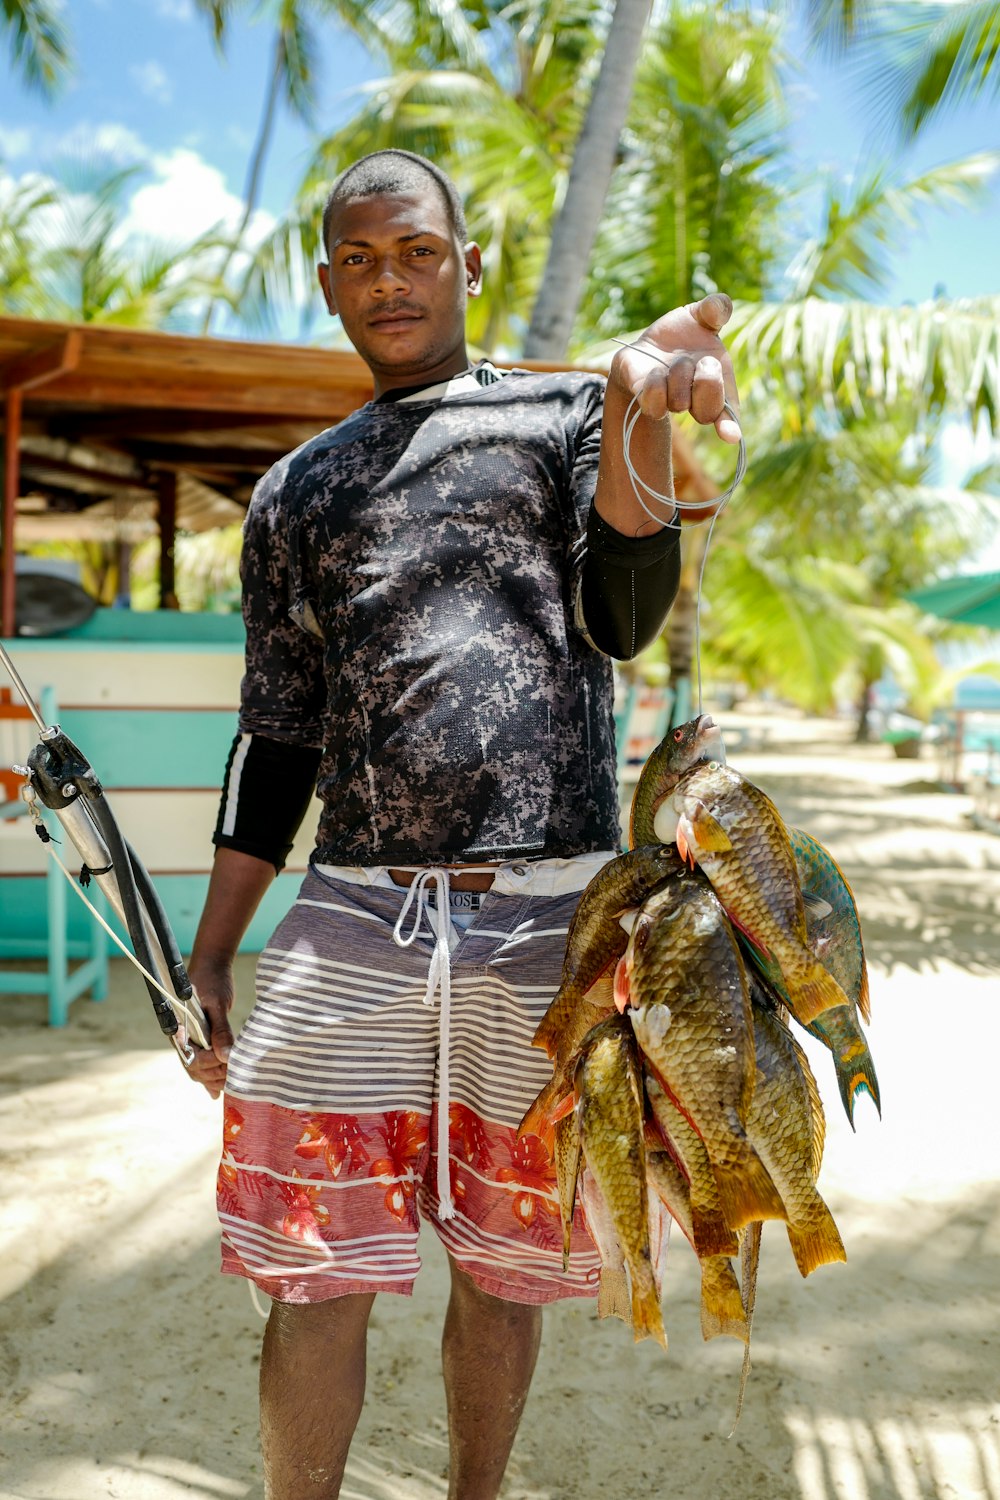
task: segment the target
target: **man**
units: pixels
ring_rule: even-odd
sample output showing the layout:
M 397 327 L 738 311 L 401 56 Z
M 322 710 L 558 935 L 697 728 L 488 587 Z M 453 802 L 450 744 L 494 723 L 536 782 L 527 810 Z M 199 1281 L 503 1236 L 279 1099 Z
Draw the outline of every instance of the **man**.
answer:
M 481 262 L 452 183 L 425 159 L 390 150 L 361 160 L 334 182 L 324 219 L 323 295 L 373 375 L 374 401 L 275 466 L 257 487 L 247 518 L 243 563 L 247 653 L 240 722 L 220 811 L 215 868 L 189 971 L 212 1025 L 212 1045 L 190 1070 L 215 1096 L 226 1085 L 225 1146 L 218 1186 L 225 1270 L 250 1277 L 274 1298 L 261 1363 L 262 1446 L 270 1500 L 335 1500 L 363 1399 L 367 1318 L 378 1290 L 411 1291 L 421 1207 L 448 1249 L 452 1287 L 442 1346 L 451 1443 L 450 1500 L 496 1500 L 534 1366 L 544 1302 L 595 1291 L 598 1257 L 581 1228 L 563 1275 L 551 1161 L 538 1139 L 517 1140 L 516 1123 L 550 1070 L 529 1040 L 558 982 L 567 925 L 581 890 L 619 843 L 609 655 L 631 656 L 656 634 L 676 590 L 678 562 L 672 508 L 630 481 L 623 450 L 623 421 L 634 394 L 642 407 L 629 450 L 643 484 L 670 493 L 670 411 L 688 410 L 732 441 L 739 435 L 722 404 L 736 395 L 719 331 L 731 308 L 721 295 L 667 315 L 614 360 L 606 391 L 596 376 L 507 374 L 467 361 L 465 300 L 479 293 Z M 317 775 L 322 811 L 314 861 L 299 898 L 259 961 L 257 1003 L 234 1048 L 229 1025 L 233 956 L 255 906 L 284 859 Z

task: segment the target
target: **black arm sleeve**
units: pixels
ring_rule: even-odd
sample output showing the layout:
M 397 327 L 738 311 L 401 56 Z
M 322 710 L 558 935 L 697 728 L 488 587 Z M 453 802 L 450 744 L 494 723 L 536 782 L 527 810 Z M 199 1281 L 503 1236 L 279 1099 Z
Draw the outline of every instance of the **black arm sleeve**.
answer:
M 662 627 L 677 592 L 680 575 L 679 525 L 669 525 L 651 537 L 629 538 L 611 528 L 591 505 L 587 523 L 586 554 L 580 588 L 582 623 L 594 645 L 607 655 L 620 660 L 629 660 L 651 643 Z
M 314 790 L 322 753 L 321 749 L 270 739 L 258 734 L 237 734 L 228 758 L 218 818 L 212 842 L 218 847 L 232 849 L 272 863 L 278 873 L 283 867 Z

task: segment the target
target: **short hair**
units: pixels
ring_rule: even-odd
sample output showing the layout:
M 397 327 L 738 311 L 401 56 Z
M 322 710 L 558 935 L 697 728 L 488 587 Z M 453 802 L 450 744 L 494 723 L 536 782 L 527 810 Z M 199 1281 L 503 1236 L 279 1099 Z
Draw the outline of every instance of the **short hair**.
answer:
M 455 184 L 437 165 L 419 154 L 396 148 L 389 148 L 368 154 L 349 166 L 336 177 L 328 193 L 322 219 L 322 234 L 324 253 L 329 254 L 329 237 L 334 208 L 351 198 L 385 195 L 422 189 L 428 176 L 432 179 L 444 202 L 450 224 L 460 244 L 467 243 L 468 233 L 463 205 Z

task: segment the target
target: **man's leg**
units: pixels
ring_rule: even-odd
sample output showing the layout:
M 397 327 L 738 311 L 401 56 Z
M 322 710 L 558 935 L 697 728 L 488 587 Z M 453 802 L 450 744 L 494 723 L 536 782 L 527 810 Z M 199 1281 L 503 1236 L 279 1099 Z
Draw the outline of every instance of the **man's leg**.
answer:
M 306 1306 L 273 1302 L 264 1338 L 260 1373 L 261 1437 L 267 1500 L 338 1500 L 352 1436 L 363 1406 L 366 1368 L 366 1333 L 374 1294 L 351 1294 Z
M 450 1257 L 451 1295 L 444 1327 L 443 1364 L 448 1409 L 451 1464 L 448 1500 L 496 1500 L 524 1406 L 537 1357 L 541 1333 L 541 1307 L 505 1301 L 479 1290 L 470 1277 Z

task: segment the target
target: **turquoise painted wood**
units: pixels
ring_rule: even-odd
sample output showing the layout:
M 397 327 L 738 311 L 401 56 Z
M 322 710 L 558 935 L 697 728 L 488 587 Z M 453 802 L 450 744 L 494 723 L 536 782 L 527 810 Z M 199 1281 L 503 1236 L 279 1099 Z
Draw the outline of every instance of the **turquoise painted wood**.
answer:
M 28 923 L 18 922 L 5 888 L 3 926 L 0 930 L 0 960 L 44 959 L 44 969 L 0 968 L 0 994 L 37 994 L 46 996 L 49 1025 L 65 1026 L 72 1001 L 89 990 L 93 1001 L 106 999 L 108 983 L 107 939 L 102 927 L 68 889 L 68 881 L 53 860 L 49 860 L 44 882 L 44 902 L 36 900 L 36 909 L 44 912 L 44 926 L 33 933 Z M 51 688 L 41 693 L 40 711 L 44 720 L 51 723 L 57 711 Z M 69 931 L 69 902 L 79 905 L 83 913 L 77 929 Z M 43 819 L 51 835 L 58 838 L 62 830 L 55 816 L 44 812 Z M 106 909 L 100 891 L 96 892 L 95 907 L 104 914 Z
M 59 725 L 95 768 L 103 785 L 110 790 L 116 787 L 199 788 L 218 789 L 231 743 L 237 730 L 236 710 L 128 709 L 93 708 L 61 710 Z

